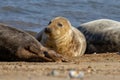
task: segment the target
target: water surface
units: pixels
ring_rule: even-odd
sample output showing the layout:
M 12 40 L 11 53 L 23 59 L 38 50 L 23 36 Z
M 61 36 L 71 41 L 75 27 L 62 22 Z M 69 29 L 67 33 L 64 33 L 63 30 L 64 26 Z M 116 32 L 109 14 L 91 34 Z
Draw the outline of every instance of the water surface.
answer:
M 120 21 L 120 0 L 1 0 L 0 3 L 0 22 L 8 24 L 21 29 L 29 30 L 38 32 L 44 27 L 46 27 L 49 21 L 57 16 L 61 16 L 65 17 L 69 19 L 73 26 L 77 27 L 78 26 L 82 23 L 97 19 L 105 18 Z

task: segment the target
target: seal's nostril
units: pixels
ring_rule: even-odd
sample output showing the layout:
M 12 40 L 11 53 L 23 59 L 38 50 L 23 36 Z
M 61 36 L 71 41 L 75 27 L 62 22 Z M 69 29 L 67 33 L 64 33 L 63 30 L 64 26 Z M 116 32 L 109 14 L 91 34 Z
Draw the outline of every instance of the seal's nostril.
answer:
M 51 33 L 51 29 L 49 28 L 45 28 L 45 33 Z

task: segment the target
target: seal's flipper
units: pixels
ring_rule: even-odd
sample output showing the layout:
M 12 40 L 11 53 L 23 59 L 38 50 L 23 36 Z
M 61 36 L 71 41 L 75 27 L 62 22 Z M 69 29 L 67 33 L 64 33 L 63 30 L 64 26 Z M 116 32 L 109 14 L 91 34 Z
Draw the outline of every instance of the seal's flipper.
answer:
M 54 61 L 61 62 L 59 61 L 66 62 L 68 61 L 68 59 L 63 57 L 63 56 L 59 54 L 55 54 L 57 53 L 52 50 L 49 50 L 49 52 L 45 51 L 44 52 L 45 56 L 52 59 Z
M 42 61 L 51 62 L 52 60 L 52 59 L 45 57 L 41 55 L 38 56 L 38 55 L 32 52 L 28 49 L 26 49 L 22 47 L 18 49 L 16 56 L 22 60 L 29 61 L 37 61 L 44 62 Z

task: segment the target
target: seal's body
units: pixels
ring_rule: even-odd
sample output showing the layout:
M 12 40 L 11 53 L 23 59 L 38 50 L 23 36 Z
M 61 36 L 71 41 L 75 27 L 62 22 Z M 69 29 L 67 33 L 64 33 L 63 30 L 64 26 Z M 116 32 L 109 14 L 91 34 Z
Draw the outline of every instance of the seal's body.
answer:
M 96 53 L 111 52 L 120 52 L 120 22 L 112 20 L 106 19 L 98 19 L 100 20 L 96 20 L 81 24 L 78 28 L 85 36 L 87 41 L 87 48 L 86 52 L 89 53 L 98 52 Z
M 86 47 L 86 41 L 84 36 L 81 32 L 71 25 L 72 24 L 68 21 L 69 20 L 63 17 L 56 17 L 55 19 L 51 20 L 47 27 L 44 29 L 39 33 L 38 33 L 36 37 L 42 44 L 50 49 L 54 50 L 58 53 L 68 57 L 82 56 L 84 54 Z
M 31 61 L 58 61 L 56 60 L 61 59 L 63 58 L 59 58 L 61 57 L 59 56 L 53 51 L 49 50 L 41 45 L 36 39 L 27 33 L 21 30 L 19 30 L 15 28 L 13 28 L 9 26 L 2 24 L 0 24 L 0 60 L 3 61 L 12 61 L 10 60 L 14 61 L 18 60 Z

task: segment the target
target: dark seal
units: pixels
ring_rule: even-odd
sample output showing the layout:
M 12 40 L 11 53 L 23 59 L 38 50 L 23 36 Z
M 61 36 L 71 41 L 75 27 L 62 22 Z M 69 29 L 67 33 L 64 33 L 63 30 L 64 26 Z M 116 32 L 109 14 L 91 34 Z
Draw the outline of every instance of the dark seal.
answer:
M 58 54 L 55 52 L 51 50 L 49 50 L 41 45 L 36 39 L 29 34 L 23 31 L 9 26 L 4 24 L 0 24 L 0 61 L 63 61 L 63 57 Z
M 78 28 L 85 36 L 87 41 L 87 48 L 86 53 L 92 53 L 97 52 L 97 53 L 112 52 L 120 52 L 120 22 L 112 20 L 106 19 L 99 19 L 101 20 L 96 20 L 81 24 Z

